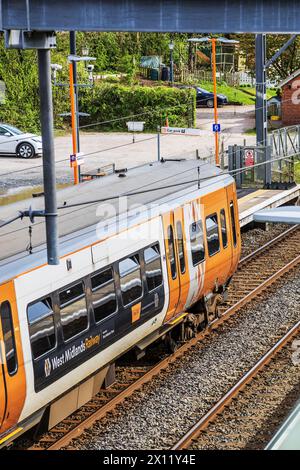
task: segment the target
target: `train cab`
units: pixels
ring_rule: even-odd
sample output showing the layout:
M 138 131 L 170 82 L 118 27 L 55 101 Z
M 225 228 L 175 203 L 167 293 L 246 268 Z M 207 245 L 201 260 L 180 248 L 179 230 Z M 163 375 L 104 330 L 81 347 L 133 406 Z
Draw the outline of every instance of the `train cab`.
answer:
M 17 424 L 24 404 L 26 392 L 26 383 L 23 356 L 18 315 L 13 280 L 0 286 L 0 356 L 1 360 L 0 375 L 0 443 L 12 438 L 18 431 Z

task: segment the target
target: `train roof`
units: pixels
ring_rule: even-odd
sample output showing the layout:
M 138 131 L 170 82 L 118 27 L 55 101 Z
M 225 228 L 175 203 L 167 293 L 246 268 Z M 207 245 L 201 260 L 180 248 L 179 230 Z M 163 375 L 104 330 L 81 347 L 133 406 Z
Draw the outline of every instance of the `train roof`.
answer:
M 128 214 L 128 208 L 123 204 L 119 204 L 118 195 L 127 196 L 128 205 L 137 204 L 142 204 L 147 207 L 153 204 L 168 202 L 173 205 L 179 197 L 186 196 L 198 188 L 198 171 L 200 175 L 200 187 L 204 194 L 211 191 L 215 183 L 225 186 L 232 182 L 232 178 L 228 175 L 224 175 L 220 169 L 202 161 L 197 160 L 171 161 L 167 160 L 163 163 L 156 162 L 134 168 L 120 174 L 116 173 L 74 186 L 57 191 L 58 206 L 87 202 L 94 200 L 100 200 L 104 202 L 66 208 L 58 211 L 58 216 L 60 243 L 60 257 L 99 240 L 95 228 L 99 220 L 110 219 L 111 213 L 103 214 L 104 204 L 109 203 L 118 217 Z M 45 247 L 45 220 L 37 218 L 32 226 L 32 240 L 33 254 L 28 254 L 30 220 L 25 218 L 0 229 L 0 282 L 11 278 L 27 270 L 45 263 L 47 259 Z M 0 220 L 4 221 L 13 217 L 20 211 L 27 210 L 31 206 L 33 210 L 42 210 L 44 206 L 44 197 L 36 197 L 5 206 L 0 208 Z M 105 198 L 114 198 L 104 203 Z

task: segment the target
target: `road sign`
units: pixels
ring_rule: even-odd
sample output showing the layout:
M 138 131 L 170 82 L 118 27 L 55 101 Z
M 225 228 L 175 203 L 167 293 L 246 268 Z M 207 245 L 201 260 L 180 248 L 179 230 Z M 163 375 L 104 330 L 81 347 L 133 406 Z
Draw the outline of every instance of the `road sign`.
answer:
M 70 156 L 70 167 L 73 168 L 77 166 L 79 166 L 84 163 L 83 155 L 84 155 L 81 151 L 80 153 L 72 154 Z
M 221 130 L 221 125 L 218 123 L 214 123 L 212 126 L 213 133 L 214 132 L 220 132 Z
M 246 149 L 245 152 L 245 165 L 246 167 L 253 166 L 254 164 L 254 149 Z

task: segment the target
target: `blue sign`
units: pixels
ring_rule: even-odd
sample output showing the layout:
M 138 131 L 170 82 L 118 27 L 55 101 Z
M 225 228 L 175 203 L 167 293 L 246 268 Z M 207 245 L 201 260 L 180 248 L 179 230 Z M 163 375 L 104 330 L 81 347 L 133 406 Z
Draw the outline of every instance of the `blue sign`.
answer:
M 219 123 L 215 124 L 215 122 L 212 126 L 213 133 L 214 132 L 220 132 L 221 130 L 221 125 Z

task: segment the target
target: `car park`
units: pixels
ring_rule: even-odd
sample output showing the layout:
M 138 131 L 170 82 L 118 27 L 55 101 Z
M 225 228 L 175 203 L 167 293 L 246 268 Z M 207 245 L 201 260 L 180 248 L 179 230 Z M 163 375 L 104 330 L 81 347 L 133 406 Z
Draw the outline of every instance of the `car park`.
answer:
M 8 124 L 0 123 L 0 155 L 14 155 L 21 158 L 28 159 L 38 156 L 42 156 L 42 137 L 31 133 L 26 133 L 15 127 Z
M 183 85 L 179 85 L 178 88 L 194 88 L 196 91 L 196 107 L 205 106 L 209 108 L 213 108 L 214 106 L 214 93 L 208 91 L 200 87 L 196 86 Z M 226 95 L 222 94 L 217 94 L 217 105 L 219 106 L 223 106 L 228 104 L 228 99 Z

